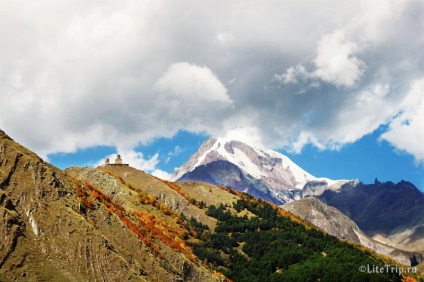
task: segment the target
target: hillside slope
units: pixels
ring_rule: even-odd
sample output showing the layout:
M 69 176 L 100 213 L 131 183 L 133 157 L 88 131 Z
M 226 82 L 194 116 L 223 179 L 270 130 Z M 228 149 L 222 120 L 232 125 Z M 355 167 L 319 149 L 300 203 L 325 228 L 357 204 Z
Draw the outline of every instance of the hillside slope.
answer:
M 131 228 L 138 225 L 136 219 L 141 221 L 146 214 L 139 210 L 138 219 L 133 215 L 137 210 L 132 207 L 126 196 L 130 192 L 113 177 L 101 176 L 98 184 L 109 184 L 97 189 L 88 182 L 83 183 L 45 162 L 28 150 L 13 141 L 4 132 L 0 130 L 0 235 L 2 239 L 0 243 L 0 281 L 18 280 L 29 281 L 148 281 L 156 280 L 163 281 L 212 281 L 221 279 L 201 265 L 198 265 L 190 253 L 170 247 L 141 227 Z M 190 237 L 189 231 L 176 225 L 175 230 L 166 234 L 179 243 L 174 233 L 179 232 L 184 236 Z M 158 220 L 157 227 L 167 225 Z M 116 200 L 111 198 L 115 192 Z

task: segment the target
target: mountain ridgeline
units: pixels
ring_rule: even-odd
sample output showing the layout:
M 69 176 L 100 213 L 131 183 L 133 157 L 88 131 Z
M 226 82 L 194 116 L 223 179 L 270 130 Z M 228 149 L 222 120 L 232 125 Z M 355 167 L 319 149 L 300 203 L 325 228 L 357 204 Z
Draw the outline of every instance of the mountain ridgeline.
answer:
M 304 281 L 308 280 L 337 281 L 399 281 L 407 276 L 396 273 L 368 273 L 357 270 L 361 265 L 382 266 L 396 263 L 363 247 L 342 242 L 289 212 L 262 200 L 234 190 L 194 181 L 174 183 L 162 180 L 128 166 L 110 165 L 96 168 L 72 167 L 62 171 L 47 163 L 0 131 L 0 237 L 0 281 L 277 281 Z

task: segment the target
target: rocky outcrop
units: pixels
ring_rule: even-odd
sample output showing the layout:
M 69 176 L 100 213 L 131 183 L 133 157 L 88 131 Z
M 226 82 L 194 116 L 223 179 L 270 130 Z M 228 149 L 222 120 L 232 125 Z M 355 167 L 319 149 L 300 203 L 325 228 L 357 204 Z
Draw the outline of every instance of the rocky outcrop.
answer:
M 299 216 L 317 226 L 331 235 L 335 236 L 343 240 L 356 242 L 360 242 L 357 233 L 360 231 L 358 226 L 346 216 L 336 209 L 325 204 L 316 198 L 310 198 L 302 199 L 294 202 L 288 203 L 282 206 L 285 209 Z

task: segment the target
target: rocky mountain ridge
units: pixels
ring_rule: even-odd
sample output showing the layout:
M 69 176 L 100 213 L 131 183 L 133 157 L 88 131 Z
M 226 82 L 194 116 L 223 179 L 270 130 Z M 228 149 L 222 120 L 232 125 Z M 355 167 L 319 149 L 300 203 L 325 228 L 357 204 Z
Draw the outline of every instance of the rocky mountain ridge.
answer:
M 372 184 L 366 184 L 360 183 L 352 187 L 344 187 L 336 192 L 327 190 L 317 197 L 327 204 L 337 208 L 346 215 L 358 224 L 358 225 L 367 235 L 383 242 L 390 242 L 393 246 L 404 249 L 424 252 L 424 208 L 424 193 L 417 189 L 413 184 L 406 181 L 402 181 L 398 183 L 386 182 L 380 182 L 377 180 Z
M 285 204 L 281 207 L 299 216 L 317 226 L 331 235 L 335 236 L 340 239 L 361 244 L 375 251 L 380 254 L 386 255 L 406 265 L 411 265 L 412 259 L 416 253 L 409 251 L 405 251 L 375 240 L 369 237 L 359 228 L 357 224 L 348 217 L 335 208 L 327 205 L 317 198 L 312 197 L 308 197 L 303 199 Z

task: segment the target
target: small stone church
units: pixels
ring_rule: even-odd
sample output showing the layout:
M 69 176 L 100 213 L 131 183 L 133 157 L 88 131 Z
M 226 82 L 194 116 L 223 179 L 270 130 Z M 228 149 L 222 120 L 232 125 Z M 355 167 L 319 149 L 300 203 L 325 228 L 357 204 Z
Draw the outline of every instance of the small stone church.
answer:
M 121 156 L 118 154 L 115 160 L 115 163 L 110 163 L 110 162 L 109 158 L 106 158 L 103 166 L 129 166 L 129 164 L 127 164 L 123 163 Z

